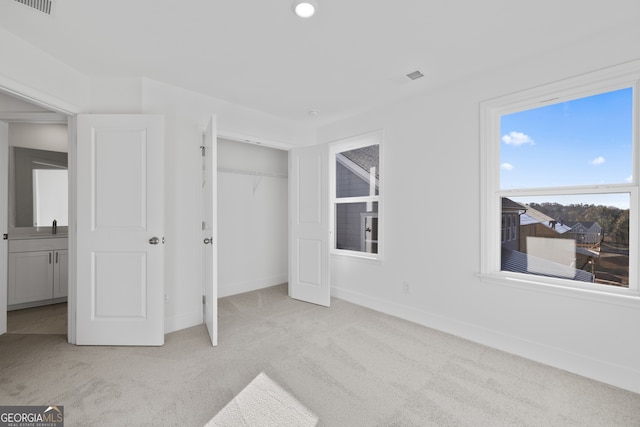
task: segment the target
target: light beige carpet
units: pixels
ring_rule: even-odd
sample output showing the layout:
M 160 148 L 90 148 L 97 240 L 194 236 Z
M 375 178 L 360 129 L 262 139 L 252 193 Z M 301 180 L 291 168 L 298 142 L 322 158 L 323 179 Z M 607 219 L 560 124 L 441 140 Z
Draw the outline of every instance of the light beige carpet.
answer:
M 11 334 L 56 334 L 67 335 L 67 303 L 58 303 L 54 304 L 30 308 L 15 310 L 7 312 L 7 332 Z
M 317 425 L 319 419 L 294 397 L 263 373 L 260 373 L 256 378 L 224 407 L 214 418 L 207 423 L 204 427 L 289 427 L 312 427 Z
M 204 324 L 166 335 L 164 347 L 109 347 L 68 345 L 65 335 L 9 334 L 0 335 L 0 405 L 63 405 L 67 427 L 204 426 L 262 372 L 319 416 L 318 427 L 427 427 L 432 426 L 521 427 L 623 427 L 640 426 L 640 395 L 508 354 L 334 298 L 329 309 L 289 298 L 285 285 L 219 299 L 219 346 L 212 347 Z

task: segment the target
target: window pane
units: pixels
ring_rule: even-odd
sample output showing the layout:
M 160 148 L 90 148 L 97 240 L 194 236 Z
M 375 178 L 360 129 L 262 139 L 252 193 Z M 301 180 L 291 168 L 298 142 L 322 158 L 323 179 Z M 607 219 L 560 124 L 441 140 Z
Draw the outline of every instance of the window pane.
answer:
M 500 122 L 501 137 L 500 152 L 500 185 L 501 189 L 553 187 L 581 185 L 595 185 L 631 182 L 632 164 L 633 95 L 632 87 L 537 108 L 502 116 Z
M 338 203 L 336 206 L 336 248 L 347 250 L 377 254 L 378 252 L 378 202 L 371 202 L 369 203 Z
M 379 187 L 378 183 L 380 171 L 379 164 L 379 145 L 368 146 L 343 152 L 336 154 L 336 196 L 337 198 L 379 195 Z
M 501 271 L 510 271 L 624 287 L 629 287 L 629 214 L 630 194 L 614 194 L 573 195 L 569 196 L 502 197 L 502 211 L 503 237 L 501 247 Z M 506 229 L 510 220 L 515 222 L 510 236 Z

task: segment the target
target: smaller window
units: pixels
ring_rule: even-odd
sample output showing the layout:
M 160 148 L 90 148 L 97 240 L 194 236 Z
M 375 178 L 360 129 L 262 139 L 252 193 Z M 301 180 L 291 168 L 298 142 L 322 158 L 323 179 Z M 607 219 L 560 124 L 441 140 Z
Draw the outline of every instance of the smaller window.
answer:
M 345 253 L 364 254 L 376 257 L 380 252 L 380 215 L 379 211 L 381 191 L 380 144 L 380 135 L 376 133 L 338 143 L 332 146 L 332 174 L 334 182 L 332 194 L 333 210 L 334 250 Z

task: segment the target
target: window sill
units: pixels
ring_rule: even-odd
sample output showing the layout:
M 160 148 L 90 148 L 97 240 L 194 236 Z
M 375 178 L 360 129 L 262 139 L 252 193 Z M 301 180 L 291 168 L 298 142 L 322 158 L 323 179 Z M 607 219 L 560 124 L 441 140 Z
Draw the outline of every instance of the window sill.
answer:
M 353 259 L 359 261 L 369 262 L 376 263 L 382 263 L 382 256 L 379 254 L 374 254 L 362 253 L 351 251 L 335 250 L 331 250 L 330 255 L 334 257 L 338 257 L 348 259 Z
M 510 288 L 559 296 L 575 299 L 580 299 L 640 309 L 640 292 L 623 288 L 601 289 L 601 285 L 575 286 L 566 285 L 533 280 L 525 275 L 513 275 L 513 276 L 500 273 L 480 273 L 476 275 L 482 282 L 495 285 L 506 286 Z

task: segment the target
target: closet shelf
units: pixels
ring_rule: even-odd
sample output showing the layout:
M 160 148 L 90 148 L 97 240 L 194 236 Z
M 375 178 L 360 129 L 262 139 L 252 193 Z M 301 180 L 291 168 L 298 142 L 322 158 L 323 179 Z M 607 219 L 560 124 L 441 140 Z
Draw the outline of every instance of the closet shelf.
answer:
M 254 176 L 269 177 L 282 178 L 287 179 L 288 175 L 283 173 L 273 172 L 251 171 L 234 169 L 224 168 L 217 168 L 217 172 L 230 173 L 248 175 Z

